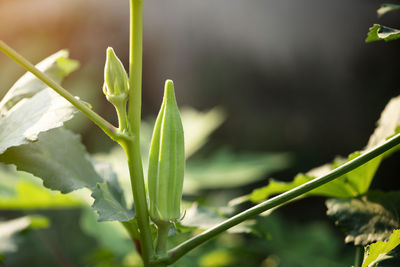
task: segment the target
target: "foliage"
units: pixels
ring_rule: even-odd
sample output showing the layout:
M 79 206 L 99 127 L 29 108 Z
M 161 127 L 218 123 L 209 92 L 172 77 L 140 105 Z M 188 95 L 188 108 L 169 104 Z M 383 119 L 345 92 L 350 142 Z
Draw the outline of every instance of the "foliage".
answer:
M 400 213 L 400 192 L 392 192 L 370 191 L 365 195 L 357 198 L 339 199 L 329 199 L 326 201 L 327 209 L 327 215 L 331 217 L 335 220 L 335 224 L 344 230 L 347 235 L 345 239 L 346 242 L 354 242 L 355 245 L 361 245 L 365 246 L 370 243 L 388 239 L 392 231 L 400 227 L 400 222 L 398 214 Z
M 400 30 L 392 28 L 378 24 L 374 24 L 373 26 L 369 28 L 368 37 L 367 35 L 366 42 L 370 42 L 382 40 L 385 40 L 386 42 L 398 39 L 400 38 Z M 396 11 L 400 9 L 400 5 L 394 4 L 382 4 L 380 8 L 377 11 L 378 17 L 380 17 L 389 12 Z
M 366 248 L 366 255 L 362 267 L 395 266 L 399 264 L 400 260 L 399 251 L 394 249 L 400 245 L 400 230 L 394 230 L 390 236 L 389 235 L 388 241 L 379 241 L 371 245 Z

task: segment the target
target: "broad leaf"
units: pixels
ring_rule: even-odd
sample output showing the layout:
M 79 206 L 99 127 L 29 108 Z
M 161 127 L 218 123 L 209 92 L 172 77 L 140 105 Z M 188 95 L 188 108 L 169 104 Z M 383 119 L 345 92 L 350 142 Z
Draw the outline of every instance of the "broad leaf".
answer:
M 372 160 L 358 168 L 340 177 L 305 194 L 305 196 L 309 195 L 313 195 L 344 198 L 347 197 L 353 197 L 365 193 L 368 189 L 371 182 L 381 161 L 381 156 Z M 249 200 L 256 203 L 261 202 L 269 198 L 270 196 L 285 192 L 321 176 L 326 174 L 346 162 L 351 160 L 360 155 L 360 151 L 350 155 L 346 161 L 337 158 L 333 163 L 324 165 L 314 169 L 304 174 L 299 174 L 290 182 L 284 182 L 271 179 L 268 185 L 264 187 L 256 189 L 246 197 L 241 197 L 240 200 Z
M 20 102 L 7 113 L 6 117 L 0 118 L 0 154 L 10 147 L 26 144 L 32 141 L 36 141 L 39 133 L 62 126 L 64 122 L 72 118 L 75 111 L 72 105 L 50 89 L 46 89 L 37 94 L 33 97 Z
M 231 150 L 223 149 L 205 159 L 199 159 L 188 161 L 185 173 L 184 190 L 185 193 L 197 193 L 199 190 L 211 188 L 232 188 L 253 182 L 263 178 L 266 174 L 286 168 L 288 166 L 290 159 L 288 154 L 280 153 L 248 153 L 234 154 Z
M 4 209 L 8 210 L 13 209 L 23 210 L 32 209 L 46 209 L 79 207 L 83 203 L 77 199 L 70 196 L 61 194 L 57 192 L 53 192 L 41 186 L 24 181 L 20 181 L 16 186 L 15 191 L 15 195 L 11 196 L 4 196 L 0 193 L 0 209 Z
M 364 261 L 362 267 L 374 267 L 381 266 L 379 267 L 390 266 L 397 266 L 400 262 L 400 255 L 399 251 L 394 255 L 390 254 L 394 249 L 400 245 L 400 229 L 394 231 L 390 236 L 388 241 L 379 241 L 370 245 L 366 248 L 365 253 Z M 390 260 L 390 265 L 384 263 L 385 261 L 389 262 Z M 397 264 L 394 263 L 395 259 Z
M 49 226 L 49 222 L 47 218 L 40 216 L 27 216 L 7 221 L 0 222 L 0 252 L 11 252 L 16 251 L 17 247 L 12 238 L 14 234 L 19 232 L 28 228 L 45 228 Z
M 226 216 L 224 216 L 216 209 L 200 206 L 195 202 L 190 208 L 186 210 L 183 219 L 179 222 L 178 227 L 181 231 L 191 231 L 199 229 L 200 230 L 206 230 L 222 222 L 227 219 Z M 252 231 L 249 226 L 254 224 L 254 221 L 249 220 L 229 229 L 228 232 L 233 233 L 247 233 Z
M 100 223 L 97 222 L 96 217 L 97 217 L 94 211 L 88 208 L 83 210 L 83 212 L 80 221 L 81 228 L 84 232 L 92 237 L 98 241 L 100 245 L 114 252 L 119 256 L 124 256 L 135 249 L 132 241 L 128 235 L 126 231 L 121 224 L 114 221 L 110 222 L 107 221 Z
M 346 234 L 345 243 L 353 242 L 356 245 L 366 245 L 372 242 L 383 240 L 387 240 L 391 233 L 395 229 L 400 228 L 400 221 L 399 217 L 400 211 L 400 192 L 387 192 L 371 191 L 365 196 L 348 199 L 330 199 L 326 201 L 327 209 L 328 207 L 327 215 L 334 219 L 336 224 L 343 229 Z
M 214 108 L 208 111 L 202 112 L 196 110 L 191 108 L 186 107 L 181 110 L 181 114 L 185 137 L 185 155 L 187 159 L 206 144 L 211 133 L 215 131 L 223 122 L 225 119 L 225 113 L 219 108 Z
M 389 12 L 393 11 L 398 10 L 400 9 L 400 5 L 394 4 L 382 4 L 380 8 L 377 11 L 378 17 L 380 17 Z
M 390 137 L 397 133 L 400 125 L 400 95 L 391 99 L 385 107 L 381 114 L 381 115 L 377 123 L 377 127 L 372 134 L 369 139 L 366 149 L 370 149 L 382 143 Z M 398 148 L 399 146 L 395 147 Z
M 392 28 L 377 24 L 374 24 L 373 26 L 369 28 L 368 36 L 367 37 L 365 41 L 368 42 L 377 41 L 381 40 L 390 41 L 395 40 L 400 38 L 400 30 Z
M 82 206 L 83 203 L 81 199 L 73 196 L 61 194 L 61 193 L 52 191 L 42 186 L 34 176 L 28 173 L 23 172 L 19 172 L 9 166 L 3 165 L 5 166 L 0 166 L 0 209 L 7 209 L 5 210 L 16 209 L 20 210 L 39 209 L 66 208 Z
M 48 87 L 46 85 L 29 72 L 27 72 L 17 81 L 7 93 L 4 97 L 0 103 L 0 114 L 4 115 L 4 114 L 23 98 L 29 98 L 33 96 L 40 91 Z M 79 64 L 77 61 L 68 58 L 69 53 L 65 50 L 61 50 L 47 58 L 35 66 L 40 70 L 45 73 L 58 83 L 61 83 L 64 77 L 70 73 L 78 68 Z
M 96 172 L 91 162 L 88 158 L 87 152 L 81 143 L 79 136 L 72 133 L 64 129 L 60 128 L 39 134 L 37 142 L 10 148 L 0 156 L 0 162 L 16 165 L 18 170 L 26 171 L 42 179 L 44 186 L 54 190 L 59 190 L 64 194 L 83 187 L 94 188 L 96 184 L 103 181 Z
M 117 177 L 110 165 L 106 164 L 97 164 L 96 167 L 97 172 L 104 178 L 104 182 L 98 183 L 93 191 L 92 196 L 95 200 L 92 206 L 93 209 L 96 210 L 99 216 L 97 221 L 111 221 L 115 220 L 120 221 L 129 221 L 133 219 L 135 215 L 134 210 L 128 209 L 125 200 L 123 192 L 118 182 Z

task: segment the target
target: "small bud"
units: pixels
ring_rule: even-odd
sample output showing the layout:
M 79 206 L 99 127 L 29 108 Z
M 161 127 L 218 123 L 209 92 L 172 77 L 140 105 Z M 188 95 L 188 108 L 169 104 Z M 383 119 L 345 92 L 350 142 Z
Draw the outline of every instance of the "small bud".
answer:
M 160 222 L 168 222 L 176 220 L 180 218 L 180 207 L 183 185 L 185 159 L 184 150 L 184 135 L 182 123 L 176 101 L 175 96 L 173 82 L 167 79 L 165 86 L 164 97 L 160 111 L 156 120 L 151 143 L 149 156 L 148 177 L 148 185 L 150 204 L 150 216 L 155 223 Z
M 113 49 L 110 46 L 107 50 L 107 54 L 104 72 L 104 83 L 103 90 L 104 94 L 108 97 L 121 96 L 127 97 L 128 91 L 128 76 L 126 72 L 122 63 L 115 54 Z

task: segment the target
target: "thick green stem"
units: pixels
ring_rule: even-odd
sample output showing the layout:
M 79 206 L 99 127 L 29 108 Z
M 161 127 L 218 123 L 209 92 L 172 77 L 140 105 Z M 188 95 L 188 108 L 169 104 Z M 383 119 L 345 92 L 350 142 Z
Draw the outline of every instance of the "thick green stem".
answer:
M 134 200 L 140 234 L 140 238 L 143 262 L 145 266 L 149 265 L 150 260 L 153 256 L 154 252 L 152 236 L 150 229 L 150 224 L 144 178 L 141 153 L 140 138 L 141 104 L 142 57 L 142 12 L 143 0 L 130 0 L 130 43 L 129 66 L 129 91 L 128 114 L 128 120 L 131 134 L 133 138 L 131 142 L 127 142 L 123 146 L 127 154 Z
M 111 124 L 90 108 L 87 105 L 76 98 L 47 75 L 38 69 L 31 63 L 21 55 L 10 47 L 0 40 L 0 50 L 28 71 L 35 75 L 39 79 L 51 88 L 68 101 L 91 120 L 108 135 L 111 139 L 116 140 L 121 139 L 118 130 Z
M 143 37 L 142 28 L 142 20 L 143 0 L 130 0 L 130 43 L 129 66 L 129 100 L 128 119 L 134 133 L 139 133 L 140 129 L 141 111 L 142 70 L 142 35 Z
M 153 244 L 152 237 L 150 229 L 150 225 L 147 202 L 145 187 L 143 176 L 142 159 L 140 154 L 140 150 L 136 149 L 141 146 L 140 145 L 135 137 L 131 142 L 127 141 L 121 144 L 125 151 L 127 157 L 131 181 L 132 190 L 136 214 L 136 218 L 137 218 L 140 236 L 140 243 L 143 261 L 145 266 L 148 266 L 148 263 L 153 256 Z
M 171 227 L 171 223 L 165 222 L 159 222 L 161 223 L 157 223 L 158 229 L 158 233 L 157 246 L 156 250 L 158 255 L 161 255 L 166 254 L 167 250 L 167 242 L 169 231 Z
M 353 170 L 387 151 L 400 143 L 400 134 L 397 134 L 380 145 L 364 153 L 358 157 L 333 170 L 327 174 L 306 183 L 261 203 L 232 217 L 194 237 L 182 243 L 168 252 L 169 255 L 164 258 L 157 261 L 157 263 L 171 264 L 193 249 L 210 239 L 232 227 L 242 222 L 263 212 L 278 206 L 333 180 Z

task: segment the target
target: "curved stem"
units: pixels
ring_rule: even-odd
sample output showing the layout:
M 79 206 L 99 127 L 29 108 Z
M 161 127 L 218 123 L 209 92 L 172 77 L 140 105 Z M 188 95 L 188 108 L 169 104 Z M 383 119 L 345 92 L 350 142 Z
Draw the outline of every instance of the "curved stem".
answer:
M 210 239 L 232 227 L 242 222 L 263 212 L 278 206 L 314 189 L 335 179 L 353 170 L 387 151 L 400 143 L 400 134 L 397 134 L 380 145 L 368 151 L 356 158 L 338 167 L 327 174 L 299 186 L 295 188 L 270 199 L 263 202 L 234 216 L 196 236 L 182 243 L 168 252 L 169 255 L 157 261 L 158 263 L 171 264 L 193 249 Z
M 0 40 L 0 50 L 28 71 L 30 72 L 47 85 L 68 101 L 76 108 L 84 114 L 91 120 L 100 128 L 112 139 L 116 141 L 120 138 L 119 134 L 116 128 L 111 124 L 90 108 L 85 104 L 71 94 L 52 79 L 47 75 L 38 69 L 31 63 L 21 55 L 10 47 Z

